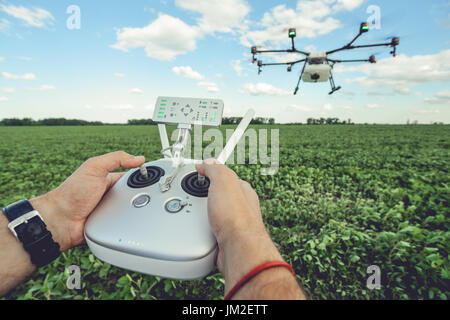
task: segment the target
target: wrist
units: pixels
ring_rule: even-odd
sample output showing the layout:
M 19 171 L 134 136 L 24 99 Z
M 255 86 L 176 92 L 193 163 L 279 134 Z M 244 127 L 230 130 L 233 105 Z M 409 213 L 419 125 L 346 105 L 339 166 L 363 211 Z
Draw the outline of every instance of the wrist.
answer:
M 231 298 L 237 300 L 246 299 L 250 298 L 259 300 L 282 300 L 303 299 L 307 298 L 300 289 L 295 278 L 290 269 L 283 267 L 274 267 L 272 268 L 265 269 L 253 277 L 234 294 Z
M 217 263 L 219 269 L 222 273 L 225 279 L 226 286 L 225 291 L 229 290 L 247 273 L 257 266 L 270 261 L 283 261 L 283 259 L 270 238 L 264 227 L 253 226 L 249 227 L 245 230 L 241 229 L 237 230 L 225 240 L 219 244 L 219 255 Z
M 52 197 L 50 193 L 44 195 L 30 200 L 30 202 L 34 209 L 37 210 L 43 219 L 46 225 L 48 230 L 51 232 L 53 240 L 60 245 L 60 251 L 65 251 L 71 247 L 69 224 L 61 213 L 57 203 Z

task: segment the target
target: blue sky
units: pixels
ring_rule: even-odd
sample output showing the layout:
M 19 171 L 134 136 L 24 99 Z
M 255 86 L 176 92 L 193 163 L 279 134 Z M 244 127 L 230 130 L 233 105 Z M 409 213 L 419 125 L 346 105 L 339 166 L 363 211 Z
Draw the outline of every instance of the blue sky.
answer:
M 408 120 L 429 123 L 433 121 L 450 122 L 450 18 L 450 2 L 446 0 L 424 1 L 305 0 L 291 1 L 197 0 L 73 1 L 10 1 L 0 0 L 0 118 L 11 117 L 61 117 L 122 123 L 132 118 L 150 118 L 158 95 L 219 98 L 225 101 L 225 115 L 241 115 L 249 107 L 255 108 L 258 116 L 275 117 L 278 122 L 304 121 L 310 117 L 337 117 L 357 122 L 404 123 Z M 334 72 L 335 82 L 344 88 L 331 97 L 328 83 L 310 84 L 302 82 L 299 95 L 292 96 L 301 66 L 288 73 L 284 67 L 266 68 L 258 77 L 256 67 L 250 63 L 249 45 L 279 48 L 288 47 L 287 27 L 296 27 L 299 35 L 296 41 L 298 48 L 310 51 L 330 50 L 342 46 L 356 35 L 360 23 L 372 15 L 366 11 L 370 5 L 379 6 L 381 15 L 381 29 L 373 29 L 359 40 L 358 44 L 383 41 L 387 37 L 400 36 L 399 56 L 392 59 L 387 48 L 336 54 L 336 58 L 367 58 L 373 53 L 377 53 L 378 64 L 337 65 Z M 71 15 L 66 12 L 69 5 L 78 5 L 81 15 L 80 29 L 70 30 L 66 24 Z M 284 58 L 267 56 L 264 61 Z

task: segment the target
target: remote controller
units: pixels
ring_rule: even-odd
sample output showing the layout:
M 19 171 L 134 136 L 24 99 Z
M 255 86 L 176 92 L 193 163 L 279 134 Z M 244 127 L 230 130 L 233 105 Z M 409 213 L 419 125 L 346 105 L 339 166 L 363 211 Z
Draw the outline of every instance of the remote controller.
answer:
M 210 182 L 208 178 L 200 176 L 195 169 L 195 163 L 201 160 L 184 159 L 183 154 L 192 124 L 218 128 L 221 123 L 224 106 L 222 100 L 164 97 L 158 97 L 153 118 L 158 124 L 164 158 L 146 164 L 125 174 L 104 197 L 87 221 L 85 229 L 85 236 L 88 246 L 96 257 L 115 266 L 134 271 L 174 279 L 190 280 L 203 277 L 210 273 L 214 266 L 218 251 L 217 242 L 210 228 L 207 211 L 207 200 Z M 254 110 L 249 110 L 217 159 L 223 165 L 232 154 L 254 115 Z M 178 139 L 173 145 L 169 146 L 165 124 L 177 124 L 179 131 Z

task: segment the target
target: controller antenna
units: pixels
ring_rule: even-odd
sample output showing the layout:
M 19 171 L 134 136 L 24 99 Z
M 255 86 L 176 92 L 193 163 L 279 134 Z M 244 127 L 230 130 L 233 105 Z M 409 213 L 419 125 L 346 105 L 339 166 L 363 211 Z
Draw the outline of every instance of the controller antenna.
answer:
M 144 163 L 140 168 L 140 172 L 141 174 L 145 179 L 146 180 L 150 179 L 149 178 L 148 172 L 146 167 Z

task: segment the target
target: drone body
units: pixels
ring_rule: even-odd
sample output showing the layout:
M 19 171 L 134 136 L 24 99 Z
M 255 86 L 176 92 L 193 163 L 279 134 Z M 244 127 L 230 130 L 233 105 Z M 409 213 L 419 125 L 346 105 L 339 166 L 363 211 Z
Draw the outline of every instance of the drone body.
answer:
M 325 82 L 329 81 L 331 85 L 331 89 L 330 95 L 342 88 L 336 87 L 334 81 L 332 72 L 333 67 L 336 63 L 363 62 L 376 63 L 376 59 L 374 55 L 370 56 L 369 59 L 347 60 L 338 60 L 329 58 L 329 56 L 340 51 L 349 50 L 360 48 L 382 47 L 390 47 L 394 49 L 390 52 L 395 58 L 396 54 L 396 48 L 401 40 L 397 37 L 392 38 L 390 42 L 386 43 L 353 46 L 353 43 L 364 33 L 368 32 L 369 28 L 367 23 L 361 23 L 359 34 L 349 43 L 341 48 L 330 51 L 314 52 L 306 52 L 295 49 L 295 45 L 296 29 L 289 29 L 289 37 L 292 43 L 292 48 L 285 50 L 258 50 L 255 46 L 250 49 L 253 56 L 253 63 L 257 62 L 259 75 L 262 71 L 262 67 L 267 66 L 286 65 L 288 73 L 292 71 L 293 66 L 300 63 L 304 63 L 294 94 L 295 96 L 299 89 L 300 81 L 317 83 L 318 82 Z M 265 63 L 261 60 L 256 60 L 256 55 L 265 53 L 297 53 L 305 56 L 305 58 L 300 60 L 282 63 Z
M 326 52 L 311 52 L 306 59 L 306 65 L 303 73 L 302 80 L 305 82 L 326 82 L 330 80 L 332 70 L 332 66 L 327 63 L 328 58 Z

